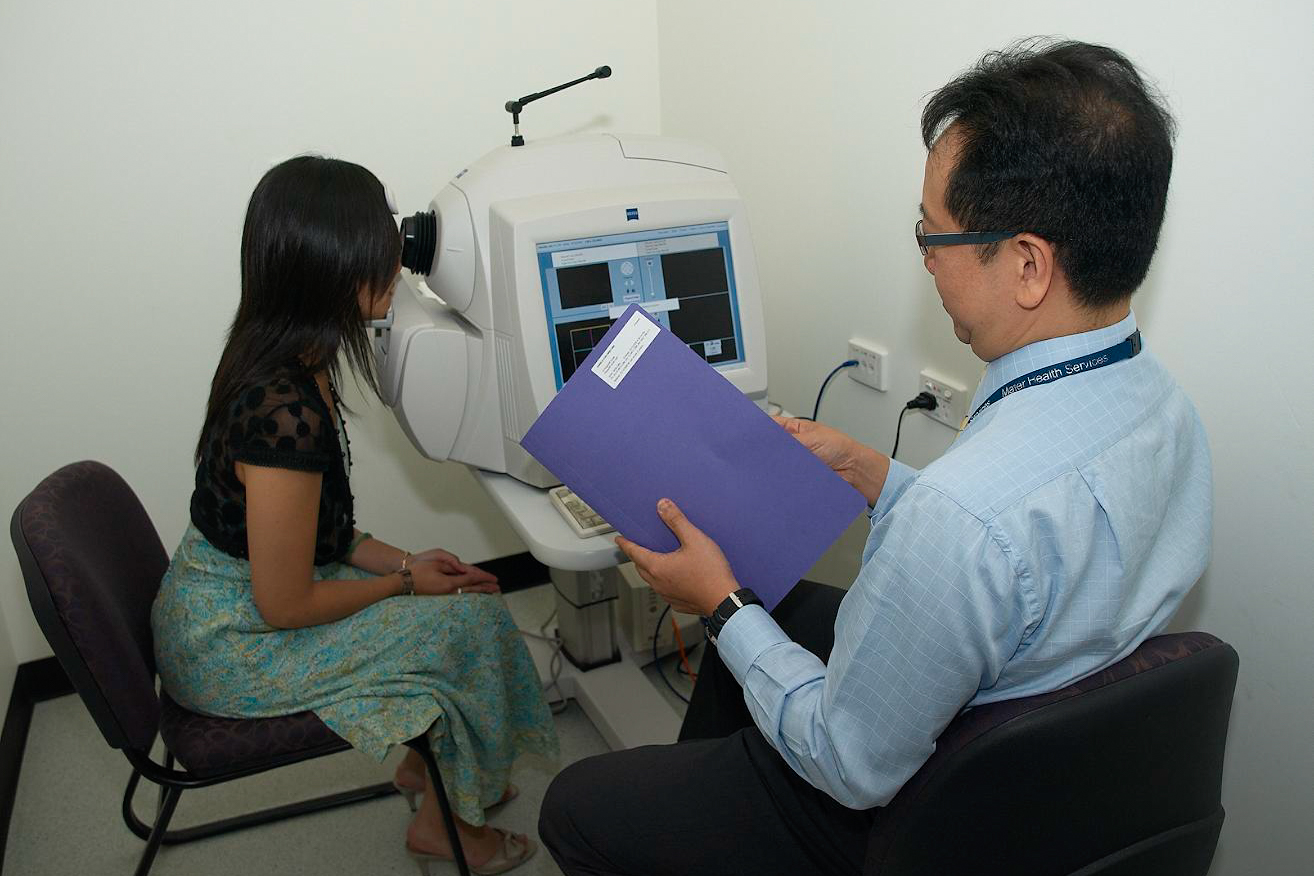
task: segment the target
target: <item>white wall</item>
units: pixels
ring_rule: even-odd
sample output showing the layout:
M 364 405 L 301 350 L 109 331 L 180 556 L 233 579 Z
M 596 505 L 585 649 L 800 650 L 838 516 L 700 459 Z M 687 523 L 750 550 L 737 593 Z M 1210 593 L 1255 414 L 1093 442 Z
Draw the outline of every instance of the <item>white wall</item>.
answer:
M 71 0 L 58 3 L 0 3 L 0 290 L 5 314 L 0 332 L 0 509 L 7 515 L 43 475 L 70 461 L 95 457 L 115 467 L 138 491 L 171 551 L 186 524 L 194 445 L 211 376 L 237 300 L 239 233 L 247 199 L 259 176 L 275 162 L 307 150 L 363 163 L 393 188 L 404 215 L 419 209 L 464 165 L 509 139 L 511 125 L 502 103 L 610 63 L 616 75 L 535 104 L 522 117 L 528 138 L 588 130 L 658 131 L 655 4 L 604 2 L 253 2 L 139 2 L 118 4 Z M 524 547 L 462 466 L 428 463 L 411 448 L 386 408 L 349 396 L 360 526 L 407 547 L 445 545 L 471 561 L 520 552 Z M 50 654 L 27 608 L 14 555 L 0 550 L 0 604 L 18 660 Z
M 1007 6 L 951 1 L 929 4 L 661 0 L 659 10 L 663 134 L 701 138 L 723 149 L 750 210 L 764 290 L 772 396 L 796 411 L 810 411 L 819 382 L 844 356 L 847 337 L 862 334 L 891 351 L 890 391 L 883 395 L 837 377 L 826 397 L 821 418 L 888 452 L 899 407 L 917 392 L 917 372 L 930 365 L 973 388 L 983 367 L 954 337 L 912 240 L 924 156 L 917 125 L 924 98 L 985 52 L 1030 34 L 1056 34 L 1116 46 L 1159 80 L 1181 125 L 1167 221 L 1152 276 L 1133 302 L 1149 342 L 1201 409 L 1214 453 L 1217 505 L 1212 567 L 1176 620 L 1180 628 L 1207 629 L 1233 644 L 1242 658 L 1225 775 L 1227 819 L 1213 874 L 1308 872 L 1307 816 L 1314 811 L 1314 654 L 1309 629 L 1314 603 L 1309 570 L 1314 534 L 1314 398 L 1307 340 L 1314 313 L 1307 253 L 1314 252 L 1314 128 L 1309 110 L 1314 64 L 1307 45 L 1314 32 L 1314 8 L 1305 2 L 1088 3 L 1020 0 Z M 943 452 L 952 433 L 910 412 L 899 458 L 921 465 Z M 839 584 L 852 575 L 862 532 L 857 528 L 821 567 Z

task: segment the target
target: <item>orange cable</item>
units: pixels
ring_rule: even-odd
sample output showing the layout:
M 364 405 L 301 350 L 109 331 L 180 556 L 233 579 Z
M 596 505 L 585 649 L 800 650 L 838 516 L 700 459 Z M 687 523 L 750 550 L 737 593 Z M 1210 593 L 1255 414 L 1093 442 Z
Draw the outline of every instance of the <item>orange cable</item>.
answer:
M 680 658 L 682 664 L 691 681 L 696 683 L 697 675 L 693 670 L 688 660 L 678 623 L 675 616 L 674 612 L 671 613 L 671 621 L 675 640 Z

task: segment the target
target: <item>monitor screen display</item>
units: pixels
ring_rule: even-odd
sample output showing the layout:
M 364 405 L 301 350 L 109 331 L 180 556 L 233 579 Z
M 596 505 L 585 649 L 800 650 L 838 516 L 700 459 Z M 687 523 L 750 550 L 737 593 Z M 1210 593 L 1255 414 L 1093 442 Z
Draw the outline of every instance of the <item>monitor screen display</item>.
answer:
M 728 222 L 717 222 L 543 243 L 536 246 L 557 389 L 563 385 L 623 311 L 632 303 L 639 303 L 708 362 L 719 367 L 743 363 L 743 337 L 738 308 Z

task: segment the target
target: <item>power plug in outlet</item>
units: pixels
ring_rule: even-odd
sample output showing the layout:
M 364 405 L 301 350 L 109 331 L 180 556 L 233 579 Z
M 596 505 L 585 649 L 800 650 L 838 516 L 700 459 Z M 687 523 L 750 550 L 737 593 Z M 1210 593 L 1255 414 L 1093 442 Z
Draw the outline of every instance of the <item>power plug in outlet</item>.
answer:
M 920 373 L 920 391 L 930 392 L 937 399 L 937 407 L 933 410 L 921 410 L 927 416 L 957 431 L 966 415 L 969 398 L 966 388 L 927 371 Z
M 859 382 L 879 391 L 887 391 L 885 361 L 887 353 L 869 341 L 851 338 L 848 343 L 848 359 L 857 360 L 858 366 L 847 369 L 850 377 Z

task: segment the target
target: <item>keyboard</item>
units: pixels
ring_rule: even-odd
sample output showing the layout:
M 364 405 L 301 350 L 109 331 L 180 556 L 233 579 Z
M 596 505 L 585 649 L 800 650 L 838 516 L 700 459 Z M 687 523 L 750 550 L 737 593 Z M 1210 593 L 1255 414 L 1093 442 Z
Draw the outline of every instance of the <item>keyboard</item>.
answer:
M 604 533 L 614 531 L 614 527 L 609 524 L 588 505 L 567 487 L 563 485 L 552 488 L 548 491 L 553 504 L 565 519 L 572 530 L 578 537 L 585 538 Z

